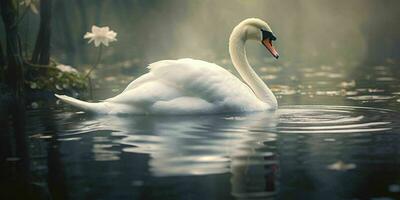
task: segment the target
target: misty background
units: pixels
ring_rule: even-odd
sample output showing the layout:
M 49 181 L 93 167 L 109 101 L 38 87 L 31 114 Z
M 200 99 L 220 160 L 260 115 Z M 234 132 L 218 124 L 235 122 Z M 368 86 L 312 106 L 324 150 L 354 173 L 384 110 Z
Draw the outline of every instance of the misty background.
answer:
M 278 37 L 274 44 L 280 54 L 278 64 L 309 64 L 352 65 L 365 64 L 378 65 L 388 63 L 397 63 L 400 59 L 400 28 L 398 24 L 400 17 L 400 1 L 393 0 L 379 1 L 374 0 L 330 1 L 310 0 L 306 1 L 290 0 L 286 1 L 266 0 L 194 0 L 190 1 L 174 0 L 54 0 L 53 4 L 52 23 L 51 50 L 52 56 L 60 62 L 77 67 L 94 62 L 97 51 L 92 44 L 87 45 L 87 40 L 83 40 L 83 35 L 90 30 L 92 25 L 107 26 L 118 33 L 117 37 L 118 41 L 112 44 L 104 51 L 105 55 L 101 62 L 105 64 L 112 64 L 130 60 L 129 64 L 144 68 L 149 63 L 163 59 L 173 59 L 185 57 L 189 57 L 217 62 L 221 60 L 230 66 L 228 50 L 228 37 L 233 27 L 243 19 L 251 17 L 258 17 L 268 22 Z M 39 15 L 29 12 L 20 25 L 21 36 L 22 40 L 32 47 L 36 36 L 39 19 Z M 263 47 L 257 43 L 253 42 L 247 46 L 250 59 L 263 61 L 271 58 Z

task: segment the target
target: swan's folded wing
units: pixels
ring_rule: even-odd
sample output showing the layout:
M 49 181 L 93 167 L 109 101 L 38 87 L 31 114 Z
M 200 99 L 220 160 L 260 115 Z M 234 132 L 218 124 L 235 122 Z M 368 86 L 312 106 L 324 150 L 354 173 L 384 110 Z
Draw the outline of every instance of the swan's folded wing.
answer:
M 174 60 L 164 60 L 153 63 L 148 66 L 151 72 L 155 77 L 167 80 L 172 82 L 181 84 L 189 82 L 195 78 L 202 77 L 208 77 L 214 75 L 224 75 L 222 76 L 232 75 L 228 71 L 221 67 L 215 64 L 204 61 L 187 58 L 182 59 Z
M 150 73 L 147 73 L 141 76 L 134 80 L 125 88 L 123 92 L 125 92 L 129 90 L 133 89 L 140 85 L 146 83 L 144 82 L 148 82 L 154 80 L 154 78 L 153 74 L 149 72 Z
M 147 67 L 150 71 L 134 80 L 125 88 L 123 92 L 133 89 L 148 82 L 154 81 L 159 79 L 163 79 L 163 80 L 168 82 L 175 83 L 190 80 L 194 77 L 198 77 L 200 75 L 208 75 L 203 72 L 208 71 L 221 71 L 220 67 L 214 64 L 203 61 L 188 58 L 183 59 L 175 60 L 163 60 L 152 63 Z
M 172 60 L 165 60 L 153 63 L 149 66 L 150 71 L 154 76 L 155 78 L 164 80 L 166 82 L 174 84 L 177 88 L 181 88 L 185 96 L 192 96 L 204 99 L 210 102 L 223 101 L 227 98 L 236 98 L 236 97 L 252 99 L 254 95 L 250 88 L 227 70 L 215 64 L 200 60 L 185 58 L 186 59 Z
M 119 103 L 144 106 L 144 107 L 149 106 L 160 100 L 169 100 L 178 97 L 182 95 L 181 91 L 176 88 L 169 85 L 158 79 L 153 80 L 144 82 L 135 86 L 134 88 L 127 90 L 116 96 L 106 100 L 104 100 L 108 102 Z

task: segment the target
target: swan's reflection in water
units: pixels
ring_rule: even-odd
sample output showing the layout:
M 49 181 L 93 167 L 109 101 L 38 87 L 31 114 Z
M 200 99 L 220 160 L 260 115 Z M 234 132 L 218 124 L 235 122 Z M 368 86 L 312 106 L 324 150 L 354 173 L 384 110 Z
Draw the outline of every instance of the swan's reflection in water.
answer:
M 79 140 L 83 137 L 90 137 L 91 151 L 91 157 L 96 161 L 109 161 L 122 163 L 128 168 L 138 164 L 124 161 L 135 155 L 148 155 L 147 168 L 142 172 L 136 172 L 159 178 L 170 177 L 188 177 L 201 175 L 205 176 L 223 174 L 230 175 L 230 194 L 237 199 L 247 199 L 273 197 L 281 190 L 287 191 L 288 180 L 293 180 L 296 171 L 298 166 L 304 167 L 304 162 L 308 167 L 298 176 L 310 176 L 315 178 L 319 175 L 313 169 L 325 170 L 325 166 L 339 159 L 350 159 L 354 153 L 364 152 L 355 146 L 352 153 L 347 156 L 337 156 L 348 153 L 343 143 L 335 143 L 334 146 L 329 145 L 329 141 L 340 141 L 344 138 L 355 137 L 360 134 L 381 133 L 399 127 L 391 120 L 399 114 L 384 110 L 375 110 L 347 107 L 285 107 L 274 113 L 257 113 L 242 115 L 178 116 L 161 116 L 157 117 L 147 116 L 95 116 L 91 117 L 81 114 L 74 114 L 68 118 L 63 114 L 59 114 L 59 126 L 64 127 L 60 140 Z M 369 111 L 375 114 L 370 116 Z
M 276 189 L 276 178 L 278 171 L 278 163 L 276 155 L 276 126 L 279 120 L 277 113 L 255 113 L 246 115 L 174 116 L 162 116 L 158 117 L 144 116 L 127 117 L 113 116 L 96 116 L 88 118 L 84 115 L 74 115 L 70 121 L 81 121 L 63 132 L 63 138 L 72 138 L 90 134 L 95 134 L 101 131 L 111 131 L 110 135 L 105 137 L 93 135 L 92 158 L 98 161 L 112 161 L 118 159 L 121 154 L 131 153 L 136 154 L 146 154 L 150 156 L 149 165 L 149 170 L 154 177 L 224 174 L 232 173 L 231 182 L 232 195 L 240 197 L 253 193 L 257 195 L 273 194 Z M 65 120 L 64 124 L 72 125 Z M 66 117 L 60 116 L 61 120 Z M 81 117 L 85 119 L 75 119 Z

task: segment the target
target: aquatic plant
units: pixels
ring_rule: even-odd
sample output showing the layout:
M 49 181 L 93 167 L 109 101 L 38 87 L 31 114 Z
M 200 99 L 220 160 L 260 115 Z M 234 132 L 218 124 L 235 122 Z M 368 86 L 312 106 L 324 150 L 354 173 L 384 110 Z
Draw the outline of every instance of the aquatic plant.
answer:
M 84 35 L 83 39 L 89 39 L 88 43 L 90 44 L 90 43 L 94 42 L 94 46 L 99 48 L 97 59 L 94 65 L 91 66 L 91 67 L 85 76 L 89 82 L 90 96 L 92 99 L 92 82 L 90 76 L 90 75 L 94 68 L 98 67 L 97 66 L 100 62 L 102 55 L 102 44 L 107 47 L 111 41 L 112 42 L 117 41 L 116 37 L 117 33 L 111 30 L 108 26 L 103 27 L 99 27 L 94 25 L 91 27 L 92 32 L 88 32 Z
M 87 88 L 86 77 L 76 69 L 71 66 L 59 63 L 51 59 L 49 65 L 27 65 L 29 70 L 27 73 L 27 78 L 25 81 L 25 85 L 29 90 L 32 94 L 43 94 L 45 95 L 49 92 L 63 92 L 75 96 L 79 93 L 77 92 Z

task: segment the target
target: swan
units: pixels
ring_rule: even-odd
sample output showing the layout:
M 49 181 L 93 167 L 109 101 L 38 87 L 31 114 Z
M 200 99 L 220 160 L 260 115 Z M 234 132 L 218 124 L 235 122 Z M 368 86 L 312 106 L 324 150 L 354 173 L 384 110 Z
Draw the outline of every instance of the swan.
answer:
M 269 25 L 263 20 L 256 18 L 249 18 L 239 23 L 233 30 L 229 39 L 229 53 L 234 66 L 244 81 L 242 81 L 225 69 L 215 64 L 200 60 L 187 58 L 175 60 L 163 60 L 152 63 L 148 66 L 149 72 L 132 81 L 121 93 L 114 97 L 95 103 L 86 102 L 64 95 L 54 95 L 62 101 L 87 112 L 103 114 L 135 114 L 139 115 L 148 114 L 164 114 L 169 115 L 234 113 L 273 110 L 277 109 L 278 105 L 276 98 L 269 88 L 256 73 L 250 65 L 247 59 L 245 47 L 246 41 L 251 40 L 260 41 L 276 59 L 280 56 L 272 45 L 272 41 L 277 40 Z

